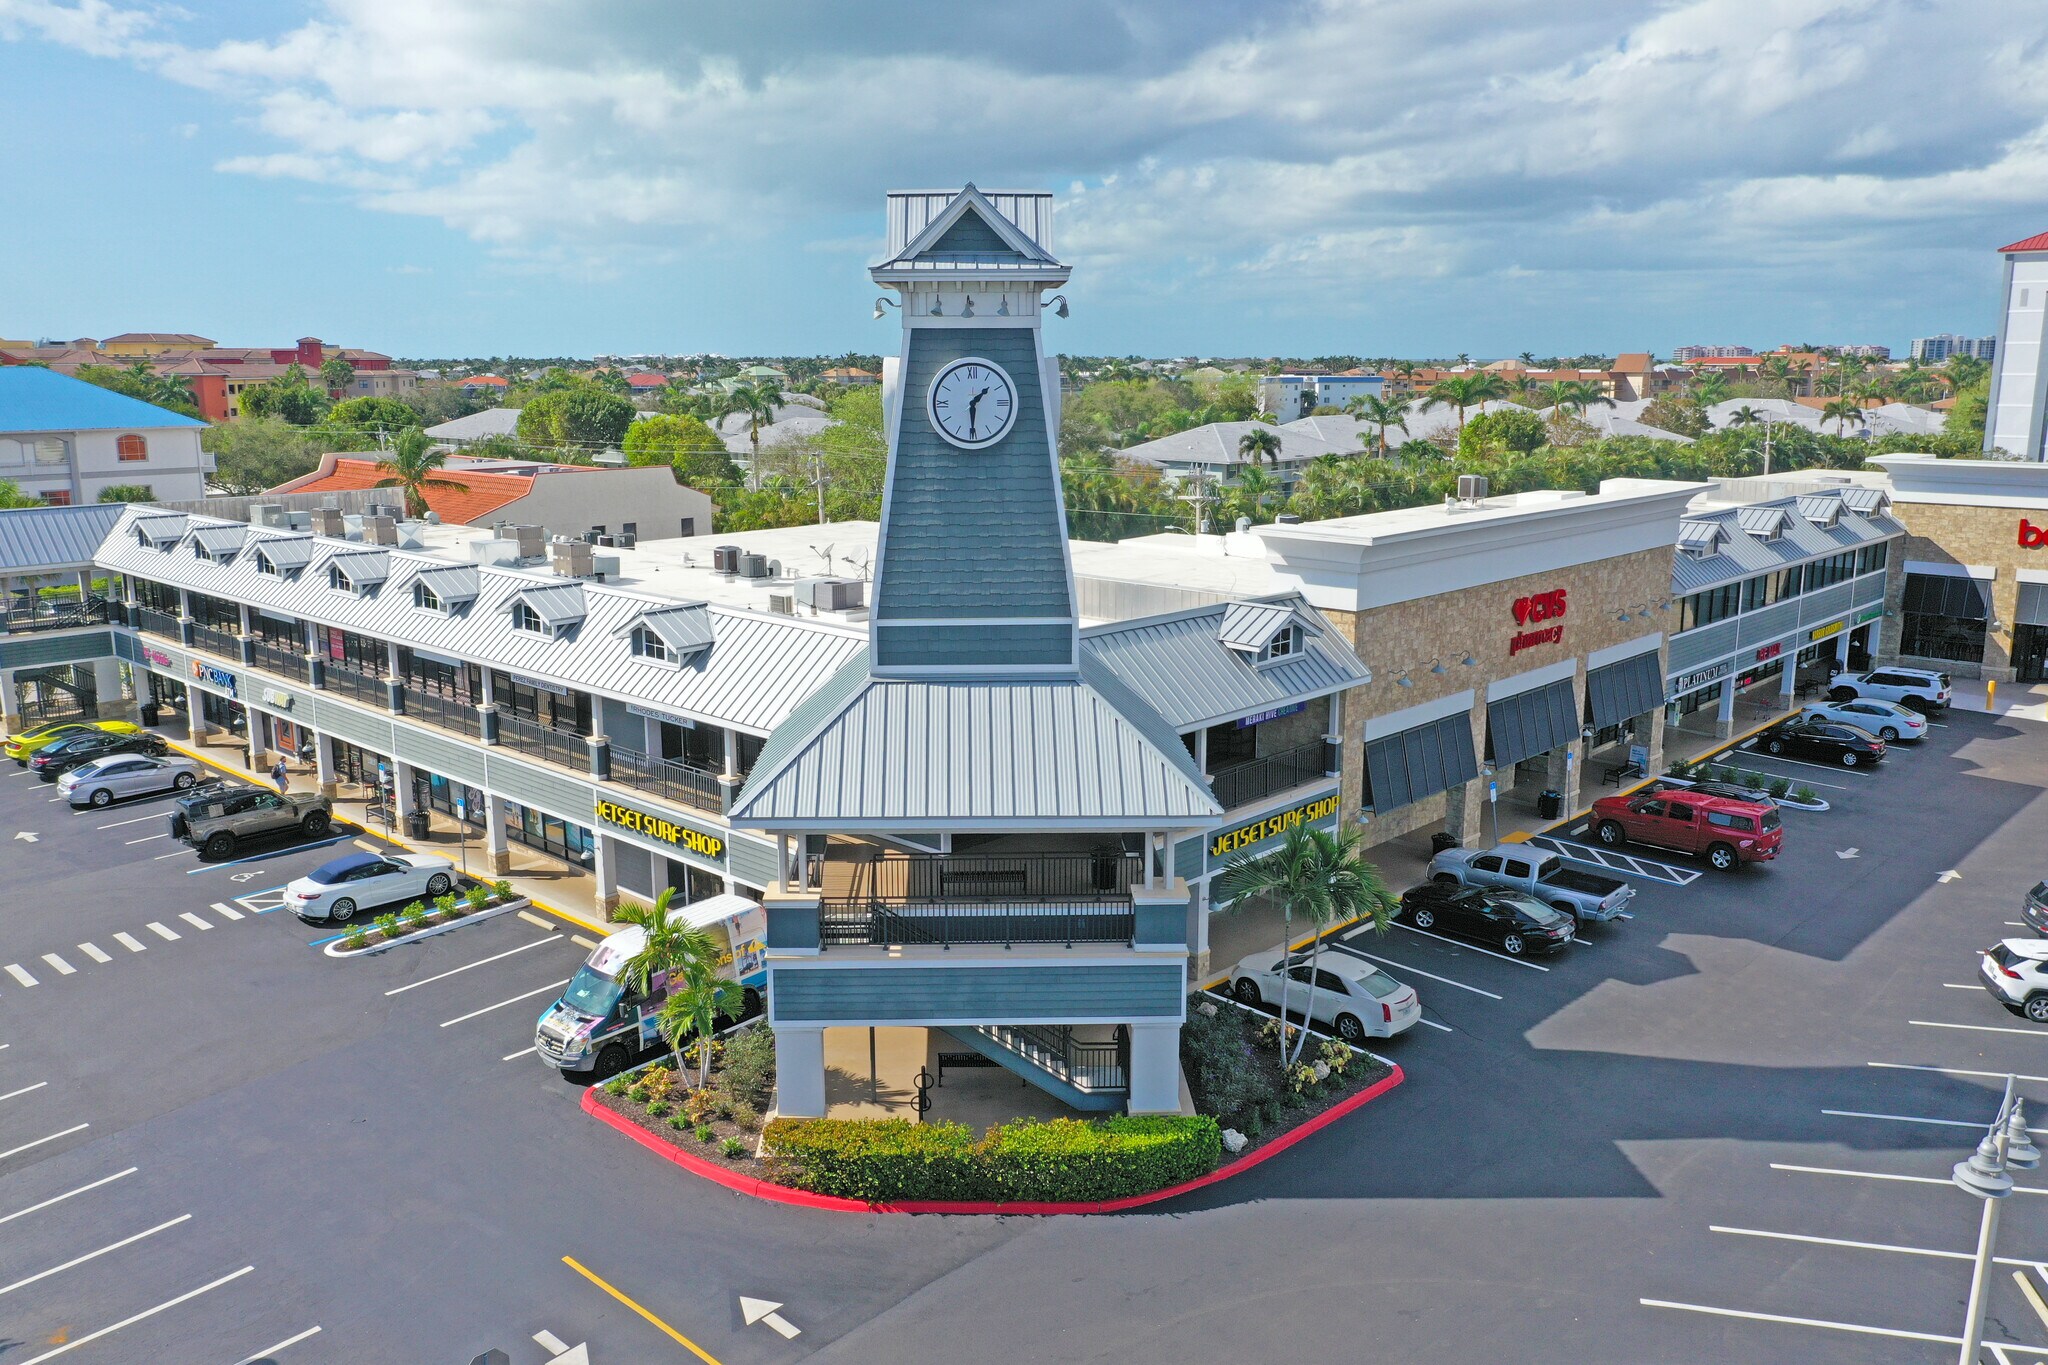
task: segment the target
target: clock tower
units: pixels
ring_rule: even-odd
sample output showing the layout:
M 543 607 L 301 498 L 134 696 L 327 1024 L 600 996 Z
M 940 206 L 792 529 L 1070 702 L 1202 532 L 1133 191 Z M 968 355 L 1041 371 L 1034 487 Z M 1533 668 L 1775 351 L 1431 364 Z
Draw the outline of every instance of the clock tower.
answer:
M 1077 615 L 1056 452 L 1059 411 L 1059 369 L 1040 344 L 1043 294 L 1064 284 L 1070 271 L 1050 254 L 1052 202 L 1047 192 L 980 192 L 971 183 L 961 190 L 896 192 L 888 196 L 889 258 L 870 269 L 873 281 L 896 294 L 903 330 L 897 354 L 884 362 L 884 414 L 889 454 L 871 621 L 871 672 L 879 678 L 1076 676 Z

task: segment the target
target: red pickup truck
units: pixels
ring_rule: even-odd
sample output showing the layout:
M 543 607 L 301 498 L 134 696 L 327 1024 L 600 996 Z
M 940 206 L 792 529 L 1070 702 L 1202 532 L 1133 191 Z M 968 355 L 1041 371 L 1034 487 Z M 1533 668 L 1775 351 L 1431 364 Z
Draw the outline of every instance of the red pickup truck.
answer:
M 1630 841 L 1693 854 L 1704 854 L 1714 869 L 1728 872 L 1742 863 L 1776 859 L 1782 843 L 1781 816 L 1774 807 L 1678 789 L 1600 798 L 1593 806 L 1596 839 L 1604 846 L 1615 847 Z

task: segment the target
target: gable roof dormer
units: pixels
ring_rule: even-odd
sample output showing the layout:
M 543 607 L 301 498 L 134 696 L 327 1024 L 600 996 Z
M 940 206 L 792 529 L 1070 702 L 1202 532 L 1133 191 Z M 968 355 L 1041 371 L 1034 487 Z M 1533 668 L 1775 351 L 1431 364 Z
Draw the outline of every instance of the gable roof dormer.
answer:
M 644 630 L 654 635 L 665 645 L 670 659 L 676 662 L 685 661 L 708 649 L 714 640 L 707 604 L 697 603 L 647 609 L 636 614 L 613 635 L 618 638 L 629 638 L 637 631 Z
M 232 561 L 240 551 L 247 536 L 247 527 L 240 524 L 229 524 L 199 527 L 190 532 L 187 538 L 196 557 L 218 564 L 226 564 Z
M 1838 496 L 1845 507 L 1861 516 L 1889 516 L 1892 504 L 1889 493 L 1882 488 L 1851 486 L 1842 489 Z
M 505 604 L 504 611 L 518 621 L 521 607 L 537 619 L 543 633 L 555 638 L 559 638 L 582 623 L 588 613 L 583 588 L 578 584 L 536 586 L 519 590 Z
M 373 591 L 388 579 L 390 566 L 388 553 L 383 550 L 337 553 L 329 559 L 330 586 L 360 595 Z
M 1805 494 L 1796 499 L 1798 514 L 1818 528 L 1832 528 L 1838 523 L 1843 507 L 1840 497 L 1830 494 Z
M 1762 541 L 1768 542 L 1782 537 L 1791 523 L 1791 514 L 1783 505 L 1766 504 L 1741 507 L 1736 514 L 1736 521 L 1740 529 Z
M 189 519 L 180 513 L 139 517 L 132 523 L 131 528 L 139 543 L 148 548 L 167 551 L 175 547 L 184 536 Z
M 1217 632 L 1217 638 L 1225 647 L 1242 654 L 1260 656 L 1266 653 L 1283 631 L 1300 630 L 1312 635 L 1321 633 L 1315 627 L 1307 625 L 1291 604 L 1260 602 L 1234 602 L 1227 606 Z
M 422 569 L 415 577 L 414 605 L 451 615 L 471 605 L 481 593 L 481 576 L 475 566 L 455 565 L 446 567 Z
M 1680 520 L 1677 545 L 1680 552 L 1696 558 L 1708 558 L 1720 554 L 1727 534 L 1727 528 L 1718 521 L 1704 520 Z
M 258 572 L 272 575 L 286 580 L 295 579 L 311 560 L 316 548 L 314 540 L 309 536 L 275 536 L 258 539 L 250 548 Z

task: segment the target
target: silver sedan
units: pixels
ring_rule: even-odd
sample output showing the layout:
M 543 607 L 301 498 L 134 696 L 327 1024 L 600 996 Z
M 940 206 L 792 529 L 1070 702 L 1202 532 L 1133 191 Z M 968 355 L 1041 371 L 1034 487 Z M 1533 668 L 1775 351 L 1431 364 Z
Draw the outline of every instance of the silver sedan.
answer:
M 161 756 L 127 753 L 100 758 L 63 773 L 57 780 L 58 792 L 74 807 L 105 807 L 118 798 L 189 789 L 200 780 L 202 768 L 196 761 L 174 754 Z

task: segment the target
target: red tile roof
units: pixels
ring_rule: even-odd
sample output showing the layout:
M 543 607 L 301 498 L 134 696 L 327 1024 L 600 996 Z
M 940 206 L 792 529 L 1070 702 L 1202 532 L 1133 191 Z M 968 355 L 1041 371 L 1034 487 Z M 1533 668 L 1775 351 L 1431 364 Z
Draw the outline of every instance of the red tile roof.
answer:
M 630 373 L 625 379 L 631 389 L 647 389 L 665 387 L 668 382 L 667 376 L 661 373 Z
M 2048 250 L 2048 232 L 2043 232 L 1999 248 L 2000 253 L 2040 251 Z
M 450 470 L 436 470 L 434 477 L 460 488 L 425 488 L 424 495 L 429 508 L 439 514 L 445 524 L 474 524 L 533 490 L 533 481 L 529 476 Z M 386 476 L 374 460 L 336 456 L 332 472 L 288 484 L 289 492 L 332 492 L 375 488 Z
M 471 377 L 458 381 L 458 387 L 490 386 L 495 387 L 509 387 L 509 381 L 505 378 L 493 375 L 481 375 Z

